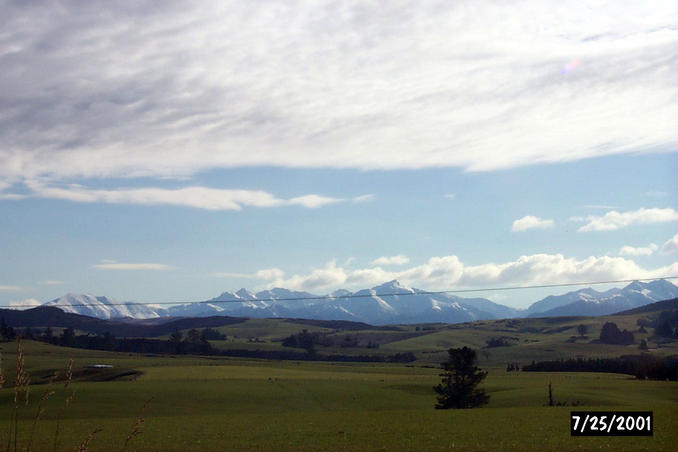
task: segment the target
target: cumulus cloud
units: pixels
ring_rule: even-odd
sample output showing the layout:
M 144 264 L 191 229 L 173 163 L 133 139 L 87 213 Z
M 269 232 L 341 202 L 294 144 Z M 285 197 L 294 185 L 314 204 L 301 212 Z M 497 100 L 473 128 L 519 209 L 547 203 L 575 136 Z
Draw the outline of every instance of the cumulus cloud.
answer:
M 515 261 L 499 264 L 486 264 L 478 266 L 465 267 L 463 275 L 459 282 L 462 286 L 482 286 L 488 284 L 554 284 L 641 278 L 651 278 L 665 276 L 671 271 L 672 267 L 663 267 L 651 270 L 644 269 L 631 260 L 619 257 L 611 257 L 607 256 L 597 257 L 591 256 L 585 259 L 567 258 L 560 254 L 538 254 L 527 256 L 522 256 Z M 678 266 L 677 262 L 674 267 Z
M 546 229 L 554 227 L 555 224 L 553 220 L 549 219 L 543 219 L 533 216 L 529 215 L 514 221 L 512 225 L 512 232 L 520 232 L 525 231 L 531 229 Z
M 158 263 L 124 263 L 108 260 L 103 260 L 101 263 L 93 265 L 92 267 L 97 269 L 110 270 L 137 271 L 143 271 L 147 270 L 154 271 L 163 271 L 176 269 L 174 267 L 169 265 Z
M 662 247 L 662 251 L 665 253 L 678 253 L 678 234 L 676 234 L 670 239 L 665 242 Z
M 581 226 L 578 230 L 579 232 L 600 231 L 610 231 L 634 225 L 661 223 L 674 221 L 678 221 L 678 213 L 672 208 L 641 208 L 634 211 L 621 212 L 614 211 L 608 212 L 602 216 L 592 216 L 586 217 L 587 224 Z
M 347 276 L 343 268 L 337 267 L 335 262 L 332 261 L 323 268 L 317 269 L 312 269 L 310 273 L 305 275 L 294 275 L 286 279 L 284 277 L 284 273 L 278 274 L 276 279 L 267 285 L 270 287 L 283 287 L 294 290 L 315 290 L 338 286 L 346 282 Z
M 149 205 L 167 205 L 182 206 L 208 210 L 240 210 L 245 206 L 249 206 L 263 208 L 296 205 L 308 208 L 317 208 L 330 204 L 342 201 L 342 199 L 311 194 L 284 200 L 264 191 L 252 190 L 219 189 L 197 186 L 174 189 L 156 188 L 141 188 L 106 190 L 98 189 L 91 189 L 78 185 L 70 185 L 63 187 L 46 186 L 32 181 L 27 184 L 33 191 L 31 196 L 43 198 L 66 200 L 74 202 Z
M 624 246 L 619 250 L 618 254 L 622 256 L 648 256 L 653 254 L 658 248 L 656 244 L 652 243 L 646 247 L 642 247 Z
M 580 7 L 564 8 L 556 0 L 520 3 L 423 1 L 407 5 L 378 2 L 251 2 L 231 3 L 210 0 L 198 3 L 170 2 L 160 7 L 149 1 L 136 2 L 133 8 L 123 2 L 2 2 L 3 32 L 0 62 L 0 143 L 0 179 L 47 178 L 66 180 L 82 177 L 180 177 L 215 168 L 250 166 L 383 169 L 453 166 L 476 171 L 573 160 L 623 153 L 676 149 L 675 119 L 678 115 L 675 79 L 678 11 L 672 1 L 655 1 L 650 9 L 643 3 L 590 2 Z
M 33 298 L 29 298 L 22 300 L 10 300 L 9 305 L 10 309 L 23 310 L 33 308 L 41 305 L 42 303 L 37 300 Z
M 623 257 L 593 256 L 582 259 L 568 258 L 560 254 L 535 254 L 520 257 L 513 261 L 466 266 L 454 255 L 449 256 L 431 257 L 426 263 L 397 271 L 389 271 L 377 266 L 354 269 L 338 266 L 333 260 L 323 268 L 312 269 L 308 274 L 296 274 L 287 278 L 282 270 L 276 269 L 275 279 L 267 278 L 267 287 L 283 287 L 295 290 L 320 291 L 343 287 L 356 288 L 366 288 L 391 280 L 396 279 L 408 285 L 431 290 L 443 290 L 453 288 L 489 288 L 498 286 L 584 283 L 589 282 L 663 277 L 678 274 L 678 262 L 666 266 L 649 269 L 640 266 L 632 260 Z
M 400 255 L 390 256 L 383 256 L 376 259 L 372 261 L 372 265 L 403 265 L 408 263 L 410 259 L 406 256 L 401 254 Z

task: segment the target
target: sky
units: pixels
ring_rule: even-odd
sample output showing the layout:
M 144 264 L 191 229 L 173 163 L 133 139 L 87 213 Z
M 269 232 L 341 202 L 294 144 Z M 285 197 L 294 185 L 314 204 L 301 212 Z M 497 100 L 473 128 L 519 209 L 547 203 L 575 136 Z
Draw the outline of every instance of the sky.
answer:
M 678 26 L 678 4 L 616 1 L 410 2 L 345 1 L 169 2 L 0 1 L 0 305 L 27 305 L 48 301 L 70 291 L 143 302 L 206 300 L 226 291 L 279 287 L 325 294 L 339 288 L 364 289 L 393 279 L 424 290 L 487 288 L 678 276 Z M 571 291 L 572 287 L 542 291 L 488 291 L 482 295 L 509 306 L 525 307 L 548 293 Z

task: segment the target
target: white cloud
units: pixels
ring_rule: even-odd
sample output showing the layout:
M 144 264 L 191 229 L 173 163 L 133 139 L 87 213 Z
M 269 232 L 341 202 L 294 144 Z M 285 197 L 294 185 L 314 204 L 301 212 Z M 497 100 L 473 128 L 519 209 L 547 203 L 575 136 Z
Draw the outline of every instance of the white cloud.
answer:
M 678 221 L 678 212 L 671 208 L 641 208 L 635 211 L 620 212 L 614 211 L 608 212 L 602 216 L 590 216 L 585 219 L 589 222 L 577 230 L 581 232 L 600 231 L 608 231 L 615 230 L 633 225 L 637 225 Z
M 410 259 L 406 256 L 401 254 L 400 255 L 390 256 L 383 256 L 376 259 L 372 261 L 372 265 L 403 265 L 408 263 Z
M 622 256 L 648 256 L 653 254 L 658 248 L 656 244 L 652 243 L 645 247 L 640 247 L 624 246 L 620 249 L 618 254 Z
M 30 298 L 22 300 L 12 300 L 8 303 L 11 309 L 22 310 L 33 308 L 41 305 L 42 303 L 37 300 L 33 298 Z
M 646 192 L 646 196 L 656 198 L 666 197 L 668 194 L 668 193 L 664 191 L 660 191 L 656 190 L 658 191 L 650 191 Z
M 364 195 L 356 196 L 351 200 L 355 203 L 373 202 L 377 197 L 373 194 L 366 194 Z
M 157 263 L 123 263 L 107 260 L 105 260 L 98 264 L 93 265 L 92 267 L 97 269 L 112 270 L 135 271 L 142 271 L 146 270 L 155 271 L 163 271 L 176 269 L 174 267 L 169 265 Z
M 56 280 L 44 280 L 37 283 L 40 285 L 45 285 L 47 286 L 62 285 L 66 283 L 64 281 Z
M 272 268 L 270 269 L 265 269 L 257 271 L 256 276 L 257 278 L 267 280 L 272 280 L 270 279 L 277 280 L 283 278 L 284 274 L 283 270 L 276 268 Z
M 665 253 L 678 253 L 678 234 L 676 234 L 670 239 L 665 242 L 662 247 L 662 251 Z
M 617 208 L 615 206 L 607 205 L 589 204 L 591 205 L 585 205 L 584 208 L 591 209 L 599 209 L 608 210 Z
M 454 288 L 489 288 L 498 286 L 584 283 L 588 282 L 663 277 L 678 274 L 678 262 L 666 266 L 649 269 L 640 266 L 632 260 L 623 257 L 591 256 L 583 259 L 567 258 L 560 254 L 536 254 L 521 256 L 517 260 L 501 263 L 489 263 L 471 266 L 464 265 L 457 256 L 432 257 L 426 263 L 397 271 L 388 271 L 378 266 L 356 269 L 339 268 L 334 261 L 319 269 L 313 269 L 307 274 L 296 274 L 286 279 L 283 271 L 278 268 L 274 280 L 268 283 L 266 287 L 283 287 L 294 290 L 326 291 L 338 288 L 362 288 L 371 287 L 393 279 L 397 279 L 407 285 L 430 290 L 444 290 Z
M 74 202 L 150 205 L 169 205 L 182 206 L 210 210 L 240 210 L 245 206 L 249 206 L 263 208 L 296 205 L 308 208 L 316 208 L 342 201 L 342 199 L 327 197 L 313 194 L 292 198 L 288 200 L 280 199 L 265 191 L 249 190 L 219 189 L 197 186 L 174 189 L 152 188 L 117 189 L 113 190 L 90 189 L 77 185 L 70 185 L 64 188 L 47 186 L 34 182 L 29 182 L 28 186 L 33 189 L 33 196 L 37 197 L 66 200 Z
M 284 273 L 279 273 L 274 281 L 268 284 L 268 287 L 284 287 L 293 290 L 307 290 L 309 291 L 339 286 L 345 283 L 347 279 L 345 271 L 341 268 L 336 266 L 336 262 L 332 261 L 324 268 L 314 269 L 307 275 L 294 275 L 288 279 L 284 279 Z
M 512 232 L 520 232 L 525 231 L 531 229 L 546 229 L 554 227 L 555 224 L 553 220 L 549 219 L 543 219 L 533 216 L 529 215 L 514 221 L 512 225 Z
M 0 291 L 10 291 L 8 292 L 17 291 L 21 291 L 25 289 L 25 288 L 21 286 L 11 285 L 0 285 Z
M 675 120 L 677 113 L 675 73 L 678 13 L 673 1 L 656 1 L 651 4 L 592 1 L 577 7 L 563 7 L 559 1 L 504 3 L 481 1 L 468 3 L 425 1 L 408 4 L 279 1 L 228 3 L 213 0 L 195 3 L 178 2 L 158 6 L 146 1 L 129 8 L 121 3 L 27 2 L 3 4 L 3 56 L 0 60 L 2 115 L 0 122 L 0 177 L 9 180 L 48 177 L 59 180 L 81 177 L 180 177 L 215 168 L 250 166 L 383 169 L 454 166 L 476 171 L 573 160 L 623 153 L 676 149 Z
M 216 272 L 207 276 L 210 276 L 220 278 L 226 278 L 247 279 L 259 279 L 259 277 L 255 274 L 242 273 L 234 272 Z
M 308 208 L 316 208 L 324 206 L 330 204 L 342 201 L 341 199 L 334 198 L 311 194 L 312 195 L 307 195 L 290 199 L 289 201 L 283 201 L 282 204 L 299 205 Z
M 456 199 L 456 194 L 454 193 L 448 193 L 443 196 L 446 198 L 452 200 Z
M 490 284 L 512 284 L 531 285 L 569 283 L 642 278 L 651 278 L 665 276 L 671 272 L 673 267 L 678 268 L 678 262 L 671 266 L 648 270 L 639 266 L 633 261 L 625 258 L 604 256 L 600 257 L 591 256 L 585 259 L 566 258 L 562 255 L 537 254 L 528 256 L 522 256 L 515 261 L 499 264 L 486 264 L 477 266 L 465 267 L 463 275 L 459 282 L 461 286 L 480 287 Z

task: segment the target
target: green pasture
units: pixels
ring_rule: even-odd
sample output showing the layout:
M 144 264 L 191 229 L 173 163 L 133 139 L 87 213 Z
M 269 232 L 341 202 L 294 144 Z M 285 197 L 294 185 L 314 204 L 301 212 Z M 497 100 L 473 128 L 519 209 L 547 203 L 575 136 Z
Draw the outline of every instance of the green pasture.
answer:
M 120 451 L 138 416 L 143 418 L 143 432 L 131 439 L 126 450 L 184 451 L 189 450 L 385 450 L 674 450 L 678 440 L 678 384 L 674 382 L 640 381 L 624 375 L 581 373 L 506 373 L 501 366 L 492 367 L 484 386 L 492 398 L 486 407 L 468 410 L 433 410 L 435 396 L 432 388 L 439 380 L 437 369 L 416 363 L 412 365 L 245 360 L 216 357 L 154 357 L 63 348 L 27 341 L 25 345 L 26 369 L 33 375 L 45 375 L 63 368 L 72 356 L 75 370 L 94 364 L 111 364 L 114 369 L 133 369 L 142 373 L 134 378 L 94 381 L 88 375 L 66 387 L 60 382 L 54 386 L 55 394 L 44 404 L 45 412 L 33 431 L 32 425 L 41 395 L 51 387 L 44 383 L 31 385 L 28 406 L 20 408 L 18 449 L 25 450 L 31 436 L 33 450 L 52 450 L 59 418 L 58 450 L 74 450 L 93 430 L 102 429 L 92 437 L 88 450 Z M 574 410 L 654 410 L 654 437 L 572 438 L 569 434 L 569 411 Z M 0 445 L 5 451 L 13 400 L 13 389 L 0 390 Z M 14 370 L 15 344 L 3 343 L 2 347 L 3 371 L 9 378 Z M 548 383 L 552 383 L 554 400 L 568 406 L 547 407 Z M 66 408 L 65 400 L 74 390 L 73 402 Z M 452 329 L 433 334 L 453 333 Z M 141 408 L 150 400 L 143 414 Z
M 638 314 L 622 316 L 588 317 L 534 318 L 479 321 L 462 324 L 397 325 L 391 330 L 368 329 L 355 331 L 325 328 L 281 319 L 249 319 L 244 322 L 215 328 L 228 337 L 226 341 L 210 341 L 216 349 L 267 350 L 294 350 L 282 346 L 283 339 L 304 329 L 328 335 L 336 343 L 331 346 L 316 346 L 316 351 L 321 355 L 337 354 L 348 355 L 389 355 L 405 352 L 412 352 L 416 355 L 418 364 L 436 364 L 444 360 L 447 348 L 467 346 L 478 350 L 480 363 L 486 366 L 505 367 L 507 363 L 528 364 L 533 361 L 575 358 L 609 358 L 639 353 L 638 344 L 642 338 L 647 340 L 650 352 L 661 356 L 678 354 L 678 341 L 656 342 L 652 336 L 652 329 L 644 333 L 639 332 L 635 321 L 649 314 Z M 636 343 L 626 346 L 595 343 L 603 324 L 609 321 L 615 322 L 620 329 L 626 329 L 634 333 Z M 509 338 L 510 346 L 486 348 L 487 340 L 499 337 Z M 361 347 L 342 347 L 341 342 L 347 336 L 359 340 Z M 584 336 L 579 335 L 577 328 L 583 324 L 587 330 Z M 369 342 L 379 344 L 379 348 L 366 348 Z

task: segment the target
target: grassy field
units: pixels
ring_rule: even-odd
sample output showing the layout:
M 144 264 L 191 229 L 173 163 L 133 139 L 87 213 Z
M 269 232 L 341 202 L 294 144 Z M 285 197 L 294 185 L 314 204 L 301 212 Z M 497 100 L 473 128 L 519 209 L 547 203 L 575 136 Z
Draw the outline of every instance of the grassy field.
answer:
M 651 328 L 645 333 L 639 332 L 636 323 L 639 318 L 645 318 L 647 313 L 621 316 L 552 318 L 545 319 L 535 318 L 479 321 L 470 323 L 449 325 L 445 324 L 400 325 L 390 330 L 379 329 L 349 330 L 326 328 L 278 319 L 251 319 L 241 323 L 215 328 L 228 337 L 226 341 L 213 341 L 212 345 L 218 349 L 265 350 L 294 350 L 282 346 L 282 340 L 291 334 L 297 333 L 303 329 L 328 335 L 336 344 L 332 346 L 316 346 L 318 354 L 369 355 L 379 354 L 386 355 L 405 352 L 414 352 L 418 363 L 437 364 L 444 360 L 447 348 L 466 346 L 479 350 L 480 363 L 485 366 L 497 367 L 512 363 L 528 364 L 533 361 L 587 357 L 609 358 L 629 354 L 639 354 L 638 344 L 641 339 L 647 340 L 651 353 L 661 356 L 678 354 L 678 342 L 674 341 L 665 343 L 653 341 Z M 634 333 L 635 343 L 627 346 L 591 343 L 599 337 L 602 326 L 609 321 L 615 322 L 620 329 L 626 329 Z M 485 348 L 488 340 L 496 337 L 507 337 L 512 346 Z M 347 336 L 357 340 L 362 345 L 358 347 L 341 347 L 342 340 Z M 587 329 L 584 336 L 579 335 L 578 328 L 582 324 Z M 369 342 L 379 344 L 379 348 L 366 348 Z
M 126 450 L 477 450 L 499 449 L 510 450 L 674 450 L 678 440 L 678 385 L 674 382 L 640 381 L 617 374 L 507 373 L 499 366 L 492 367 L 484 385 L 492 399 L 486 407 L 470 410 L 433 410 L 435 396 L 432 388 L 439 380 L 438 371 L 423 364 L 401 365 L 247 360 L 209 357 L 153 357 L 63 348 L 29 341 L 25 342 L 26 368 L 33 375 L 45 375 L 64 367 L 71 356 L 76 371 L 92 364 L 113 364 L 113 370 L 101 370 L 115 378 L 115 370 L 134 369 L 142 374 L 109 381 L 92 381 L 96 376 L 83 374 L 66 389 L 58 384 L 33 435 L 33 450 L 53 450 L 54 435 L 59 417 L 58 450 L 73 450 L 94 430 L 101 429 L 91 440 L 89 450 L 120 451 L 145 402 L 150 400 L 143 416 L 144 432 L 130 440 Z M 654 410 L 655 424 L 654 437 L 572 438 L 569 434 L 569 413 L 574 402 L 578 409 Z M 25 450 L 38 403 L 48 384 L 31 385 L 29 406 L 20 409 L 18 448 Z M 13 394 L 8 387 L 0 392 L 0 435 L 4 442 L 8 436 Z M 15 344 L 2 344 L 3 368 L 8 376 L 13 372 Z M 451 329 L 399 342 L 407 344 L 417 339 L 438 341 L 457 330 Z M 546 407 L 549 381 L 553 386 L 555 401 L 569 403 L 563 407 Z M 65 408 L 65 400 L 73 388 L 75 392 L 72 404 Z

